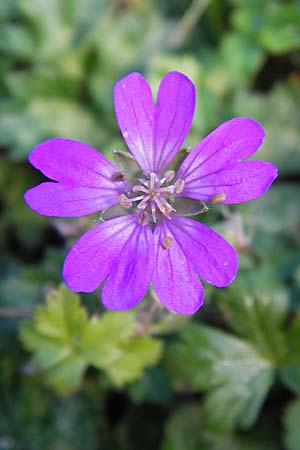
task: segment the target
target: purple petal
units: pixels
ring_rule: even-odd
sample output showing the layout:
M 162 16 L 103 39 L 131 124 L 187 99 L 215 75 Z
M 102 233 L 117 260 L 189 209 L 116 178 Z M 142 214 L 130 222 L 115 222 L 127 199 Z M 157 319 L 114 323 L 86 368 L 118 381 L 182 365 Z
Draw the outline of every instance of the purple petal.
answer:
M 131 73 L 116 84 L 114 94 L 115 111 L 117 120 L 124 139 L 128 147 L 146 175 L 152 170 L 153 164 L 153 124 L 154 108 L 151 89 L 146 80 L 138 73 Z
M 185 250 L 180 241 L 178 241 L 171 227 L 173 220 L 167 223 L 166 221 L 156 224 L 154 235 L 156 251 L 156 259 L 152 279 L 154 288 L 160 301 L 170 310 L 182 314 L 191 314 L 197 311 L 203 305 L 203 288 L 198 277 L 193 269 Z M 169 248 L 166 239 L 171 241 Z
M 100 188 L 71 186 L 53 182 L 45 182 L 27 191 L 24 196 L 26 203 L 35 211 L 46 216 L 63 217 L 77 217 L 94 213 L 118 203 L 118 194 L 115 190 L 104 188 Z
M 213 196 L 220 194 L 224 194 L 224 200 L 221 202 L 230 204 L 239 203 L 251 200 L 256 198 L 263 194 L 271 185 L 278 174 L 277 168 L 272 163 L 261 161 L 254 161 L 247 161 L 233 165 L 225 169 L 200 178 L 188 178 L 185 185 L 184 189 L 180 195 L 204 201 L 212 201 Z
M 40 144 L 34 148 L 29 157 L 30 163 L 45 175 L 60 183 L 44 183 L 27 191 L 25 195 L 25 200 L 31 208 L 41 214 L 49 216 L 72 217 L 90 214 L 118 203 L 118 197 L 124 190 L 125 186 L 124 182 L 114 181 L 114 175 L 120 171 L 104 157 L 94 149 L 83 143 L 64 138 L 54 138 Z
M 130 236 L 122 249 L 117 262 L 114 266 L 103 286 L 102 295 L 103 304 L 108 308 L 114 310 L 126 310 L 134 306 L 146 295 L 152 275 L 154 258 L 153 245 L 153 235 L 149 225 L 143 226 L 136 222 Z
M 87 187 L 105 187 L 113 189 L 123 184 L 112 181 L 112 176 L 120 170 L 115 166 L 96 150 L 84 143 L 69 139 L 59 138 L 53 138 L 40 144 L 33 149 L 29 156 L 29 160 L 31 164 L 49 178 L 67 185 L 71 185 Z
M 154 164 L 153 168 L 154 172 L 162 172 L 173 158 L 182 144 L 190 128 L 194 114 L 195 104 L 195 88 L 192 82 L 184 75 L 178 72 L 169 72 L 163 79 L 159 88 L 157 104 L 155 110 L 154 141 L 153 145 L 154 151 Z
M 191 219 L 180 217 L 174 217 L 168 226 L 176 240 L 180 245 L 183 251 L 195 272 L 197 272 L 205 281 L 218 287 L 225 287 L 233 281 L 236 275 L 238 267 L 238 257 L 236 251 L 224 238 L 208 227 L 203 224 Z
M 265 135 L 264 131 L 260 124 L 249 118 L 234 118 L 224 123 L 213 131 L 197 145 L 185 159 L 179 169 L 178 178 L 184 178 L 187 183 L 204 176 L 215 172 L 252 155 L 259 147 L 262 143 Z
M 63 269 L 63 277 L 68 287 L 74 292 L 90 292 L 96 289 L 104 279 L 108 277 L 103 290 L 103 299 L 105 306 L 114 309 L 127 309 L 135 305 L 146 293 L 152 272 L 153 260 L 153 236 L 149 226 L 142 227 L 134 214 L 113 219 L 96 226 L 81 237 L 70 251 L 66 258 Z

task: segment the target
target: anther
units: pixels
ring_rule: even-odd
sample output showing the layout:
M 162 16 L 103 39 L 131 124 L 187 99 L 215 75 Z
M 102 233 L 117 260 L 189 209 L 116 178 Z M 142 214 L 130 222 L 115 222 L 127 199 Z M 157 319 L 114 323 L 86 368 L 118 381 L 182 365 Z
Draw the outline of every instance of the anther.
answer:
M 178 194 L 181 193 L 184 187 L 185 183 L 183 179 L 179 179 L 175 182 L 174 187 L 174 193 Z
M 162 243 L 162 247 L 164 250 L 168 250 L 170 248 L 174 241 L 173 237 L 169 236 L 168 236 L 164 238 Z
M 175 176 L 175 171 L 173 170 L 167 170 L 164 175 L 162 179 L 160 181 L 160 185 L 161 185 L 165 182 L 169 182 L 173 180 Z
M 124 174 L 120 172 L 117 172 L 113 174 L 111 178 L 112 181 L 121 182 L 125 180 L 125 178 Z
M 149 222 L 149 215 L 146 211 L 142 211 L 139 215 L 138 219 L 139 223 L 143 226 L 147 225 Z
M 132 201 L 128 198 L 127 198 L 125 194 L 122 194 L 118 196 L 119 203 L 122 207 L 126 209 L 130 209 L 132 206 Z
M 220 193 L 213 195 L 210 200 L 210 203 L 214 204 L 218 204 L 224 202 L 226 198 L 226 195 L 223 193 Z
M 150 175 L 150 182 L 149 186 L 150 190 L 154 190 L 156 186 L 156 184 L 158 180 L 156 174 L 152 173 Z

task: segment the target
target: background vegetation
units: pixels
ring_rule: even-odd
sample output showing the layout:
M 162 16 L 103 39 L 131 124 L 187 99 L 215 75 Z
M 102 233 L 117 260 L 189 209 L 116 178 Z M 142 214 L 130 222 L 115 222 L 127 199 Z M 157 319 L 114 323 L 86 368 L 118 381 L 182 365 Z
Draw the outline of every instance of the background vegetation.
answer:
M 300 131 L 300 3 L 292 0 L 0 0 L 0 334 L 0 450 L 258 450 L 300 450 L 300 399 L 300 212 L 299 207 Z M 32 147 L 48 137 L 61 136 L 82 140 L 110 156 L 112 148 L 124 148 L 114 117 L 112 92 L 115 81 L 132 70 L 141 71 L 155 88 L 167 70 L 180 70 L 192 78 L 198 89 L 197 111 L 187 145 L 193 145 L 223 120 L 236 116 L 250 116 L 261 122 L 267 133 L 266 141 L 257 157 L 274 162 L 280 170 L 280 177 L 270 191 L 258 200 L 234 207 L 215 206 L 201 219 L 213 226 L 235 245 L 240 255 L 240 269 L 237 279 L 229 288 L 221 290 L 206 286 L 206 304 L 192 319 L 169 314 L 153 300 L 153 293 L 137 308 L 127 313 L 104 312 L 98 300 L 99 292 L 80 297 L 69 292 L 61 283 L 61 265 L 68 248 L 92 224 L 93 218 L 74 220 L 54 220 L 38 216 L 23 203 L 23 192 L 43 179 L 26 161 Z

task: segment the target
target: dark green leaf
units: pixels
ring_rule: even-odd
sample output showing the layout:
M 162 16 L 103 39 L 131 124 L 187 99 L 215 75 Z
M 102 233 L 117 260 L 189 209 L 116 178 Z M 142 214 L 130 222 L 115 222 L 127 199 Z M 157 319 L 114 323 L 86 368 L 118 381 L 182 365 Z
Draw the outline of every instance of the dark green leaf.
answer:
M 300 393 L 300 317 L 297 315 L 287 331 L 286 342 L 286 353 L 281 363 L 279 374 L 282 381 L 288 388 L 296 392 Z
M 239 450 L 275 450 L 276 447 L 266 439 L 259 436 L 254 436 L 252 431 L 251 436 L 241 436 L 225 433 L 211 433 L 205 426 L 203 420 L 205 414 L 200 405 L 195 403 L 182 406 L 175 411 L 167 423 L 165 439 L 161 450 Z
M 195 391 L 208 391 L 205 401 L 205 421 L 210 428 L 217 430 L 229 430 L 238 425 L 244 428 L 249 428 L 257 418 L 262 404 L 273 382 L 274 376 L 274 370 L 271 362 L 264 358 L 248 343 L 216 329 L 202 325 L 188 325 L 182 333 L 182 341 L 174 343 L 170 346 L 167 353 L 166 367 L 176 389 L 182 389 L 186 387 Z
M 275 364 L 282 356 L 284 349 L 283 325 L 285 321 L 288 308 L 288 297 L 287 292 L 279 282 L 276 276 L 268 265 L 263 265 L 240 272 L 234 284 L 222 292 L 218 299 L 219 304 L 230 326 L 240 335 L 244 337 L 254 345 L 260 352 L 263 355 Z
M 300 400 L 298 399 L 290 403 L 289 404 L 286 410 L 283 418 L 284 432 L 284 441 L 286 450 L 299 450 L 300 446 L 300 429 L 299 425 L 300 409 Z

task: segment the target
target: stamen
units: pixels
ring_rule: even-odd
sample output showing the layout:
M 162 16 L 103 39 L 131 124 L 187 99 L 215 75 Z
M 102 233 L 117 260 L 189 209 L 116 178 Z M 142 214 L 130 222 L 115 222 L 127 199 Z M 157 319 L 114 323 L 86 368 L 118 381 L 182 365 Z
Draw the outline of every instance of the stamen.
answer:
M 158 180 L 157 181 L 157 176 L 153 173 L 151 173 L 150 176 L 150 187 L 149 185 L 150 190 L 154 190 L 155 189 L 155 185 Z
M 156 223 L 157 221 L 156 213 L 155 202 L 151 202 L 151 211 L 153 222 Z
M 137 185 L 135 187 L 134 185 L 132 189 L 133 191 L 134 192 L 142 192 L 147 193 L 149 192 L 149 188 Z
M 128 198 L 127 198 L 125 194 L 122 194 L 118 196 L 119 203 L 122 207 L 126 209 L 130 209 L 132 206 L 132 201 Z
M 175 185 L 170 185 L 172 186 L 160 187 L 159 190 L 160 194 L 162 192 L 164 192 L 172 194 L 174 193 L 174 189 Z
M 178 194 L 181 193 L 184 187 L 185 183 L 183 179 L 179 179 L 175 182 L 174 187 L 174 193 Z
M 148 201 L 149 201 L 151 197 L 148 194 L 147 196 L 143 198 L 143 200 L 136 206 L 140 209 L 145 209 L 147 207 Z
M 144 212 L 151 216 L 153 222 L 157 223 L 157 214 L 162 215 L 170 220 L 172 217 L 171 215 L 177 211 L 172 205 L 173 200 L 174 202 L 173 194 L 178 194 L 184 189 L 184 179 L 179 179 L 172 185 L 167 185 L 175 176 L 175 172 L 172 170 L 168 170 L 160 180 L 155 172 L 150 173 L 148 180 L 140 178 L 136 179 L 142 184 L 133 186 L 131 190 L 119 196 L 119 203 L 123 208 L 128 209 L 132 206 L 134 202 L 139 202 L 136 206 L 141 213 Z M 134 197 L 134 193 L 139 192 L 139 195 Z M 138 219 L 143 222 L 147 219 Z M 165 182 L 166 186 L 162 187 Z
M 214 204 L 218 204 L 223 202 L 224 200 L 225 202 L 226 196 L 224 193 L 219 193 L 214 195 L 213 195 L 210 200 L 210 203 Z
M 132 202 L 138 201 L 143 199 L 144 197 L 144 195 L 139 195 L 141 196 L 133 197 L 134 198 L 129 197 L 129 200 Z
M 163 204 L 165 208 L 168 213 L 175 212 L 176 212 L 176 209 L 171 206 L 164 197 L 161 197 L 160 200 L 162 204 Z
M 149 222 L 149 215 L 146 211 L 142 211 L 139 215 L 139 220 L 138 218 L 139 223 L 143 226 L 147 225 Z
M 142 184 L 147 188 L 149 187 L 149 182 L 145 180 L 144 180 L 141 178 L 137 178 L 137 182 L 138 181 Z
M 170 248 L 174 241 L 173 237 L 169 236 L 168 236 L 164 238 L 162 243 L 162 247 L 164 250 L 168 250 Z
M 160 186 L 165 182 L 167 181 L 168 182 L 172 181 L 175 176 L 175 171 L 173 170 L 170 170 L 166 171 L 166 172 L 163 177 L 160 181 Z
M 158 208 L 162 213 L 162 214 L 166 214 L 164 213 L 166 212 L 164 207 L 162 203 L 161 202 L 159 197 L 155 196 L 154 199 L 153 199 Z
M 113 180 L 111 181 L 121 182 L 125 180 L 125 177 L 123 173 L 121 172 L 117 172 L 113 174 L 111 178 Z

